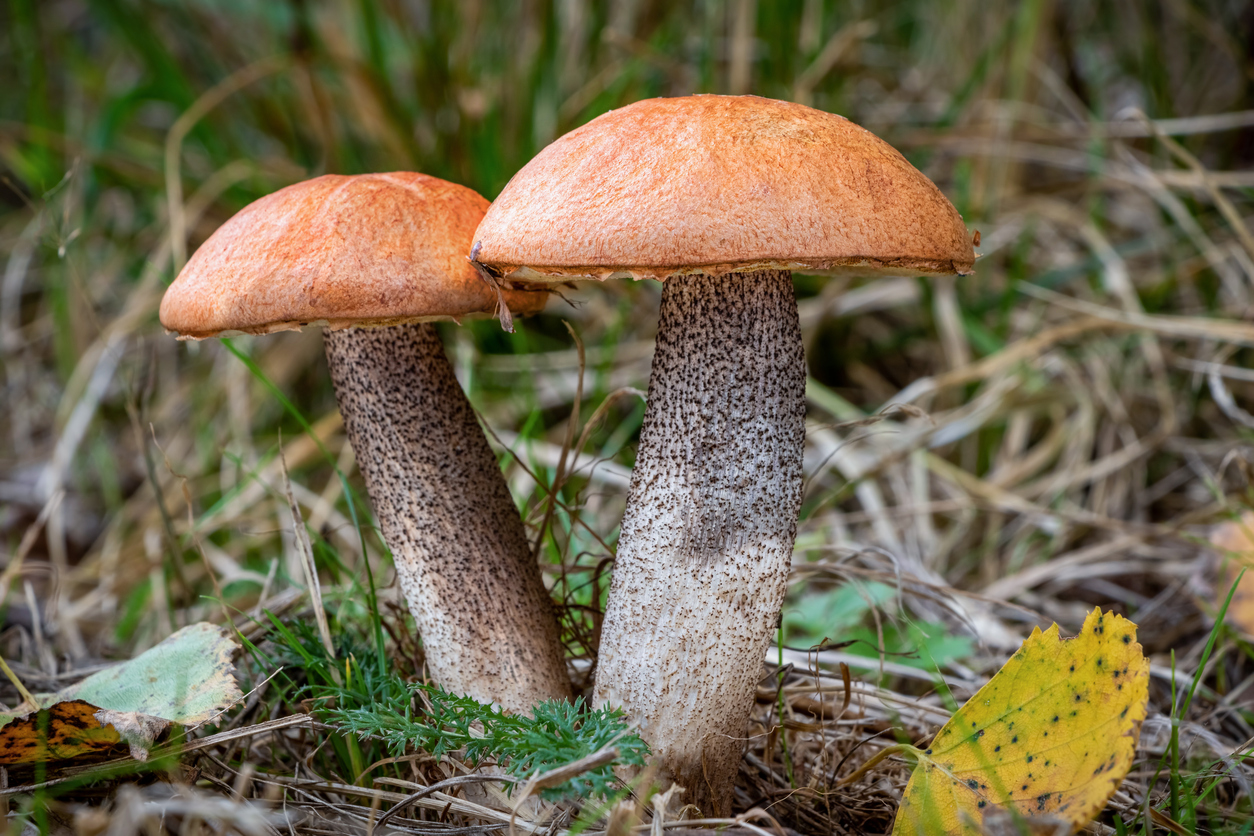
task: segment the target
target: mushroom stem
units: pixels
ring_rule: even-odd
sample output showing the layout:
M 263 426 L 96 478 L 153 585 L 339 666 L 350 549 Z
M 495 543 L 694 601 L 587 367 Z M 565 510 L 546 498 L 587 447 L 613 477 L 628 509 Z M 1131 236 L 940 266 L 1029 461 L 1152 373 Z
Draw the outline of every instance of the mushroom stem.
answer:
M 705 274 L 670 277 L 664 282 L 648 400 L 622 528 L 600 646 L 594 703 L 622 707 L 651 747 L 665 775 L 689 790 L 684 800 L 715 816 L 727 814 L 757 680 L 784 598 L 801 497 L 805 375 L 804 352 L 790 274 L 785 271 L 761 271 L 717 279 Z
M 553 607 L 529 548 L 519 514 L 473 410 L 453 372 L 434 326 L 424 323 L 378 328 L 355 328 L 326 332 L 326 351 L 341 413 L 385 541 L 392 551 L 400 584 L 423 640 L 428 665 L 437 684 L 448 691 L 521 712 L 546 699 L 570 699 L 571 691 Z

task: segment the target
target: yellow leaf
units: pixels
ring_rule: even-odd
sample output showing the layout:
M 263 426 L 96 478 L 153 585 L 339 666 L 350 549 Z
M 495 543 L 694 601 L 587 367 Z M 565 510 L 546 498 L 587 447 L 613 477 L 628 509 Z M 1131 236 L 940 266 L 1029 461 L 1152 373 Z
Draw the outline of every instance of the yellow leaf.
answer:
M 1002 807 L 1026 818 L 1062 820 L 1075 830 L 1100 812 L 1131 766 L 1147 704 L 1149 667 L 1135 638 L 1135 625 L 1118 615 L 1093 610 L 1075 639 L 1061 639 L 1056 624 L 1043 634 L 1038 627 L 1004 667 L 949 720 L 926 751 L 914 750 L 918 763 L 908 785 L 894 827 L 894 836 L 979 833 L 985 816 Z

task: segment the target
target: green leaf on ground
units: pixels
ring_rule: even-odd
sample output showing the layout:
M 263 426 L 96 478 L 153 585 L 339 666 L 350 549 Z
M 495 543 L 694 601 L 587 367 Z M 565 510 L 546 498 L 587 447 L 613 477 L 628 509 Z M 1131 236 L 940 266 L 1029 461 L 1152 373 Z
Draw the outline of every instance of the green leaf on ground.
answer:
M 56 694 L 58 700 L 83 700 L 108 710 L 145 714 L 184 725 L 195 725 L 204 722 L 240 699 L 241 694 L 235 680 L 232 657 L 239 647 L 220 627 L 207 623 L 199 623 L 183 628 L 136 658 L 101 671 Z

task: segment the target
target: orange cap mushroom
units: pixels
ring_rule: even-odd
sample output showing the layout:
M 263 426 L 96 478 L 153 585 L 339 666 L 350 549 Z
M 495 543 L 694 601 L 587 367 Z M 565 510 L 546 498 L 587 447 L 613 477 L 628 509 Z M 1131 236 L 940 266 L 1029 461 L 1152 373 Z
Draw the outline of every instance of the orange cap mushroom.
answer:
M 558 139 L 515 175 L 485 215 L 475 235 L 474 258 L 504 280 L 548 281 L 626 277 L 664 280 L 648 401 L 602 631 L 594 700 L 623 708 L 652 748 L 667 775 L 690 790 L 685 800 L 716 816 L 727 812 L 756 681 L 783 602 L 801 497 L 805 361 L 790 271 L 870 274 L 971 273 L 975 255 L 962 219 L 940 190 L 891 146 L 844 118 L 799 105 L 749 96 L 695 96 L 643 101 L 605 114 Z
M 548 293 L 491 287 L 479 278 L 464 253 L 488 203 L 472 190 L 422 174 L 400 173 L 347 176 L 328 175 L 293 185 L 252 203 L 229 220 L 199 248 L 164 296 L 160 314 L 166 328 L 192 340 L 238 332 L 261 334 L 316 324 L 327 325 L 326 353 L 341 413 L 380 526 L 395 560 L 399 580 L 421 634 L 434 681 L 447 690 L 515 710 L 527 710 L 541 700 L 570 697 L 570 685 L 551 601 L 529 548 L 519 515 L 488 443 L 446 357 L 432 321 L 490 315 L 502 304 L 522 314 L 540 310 Z

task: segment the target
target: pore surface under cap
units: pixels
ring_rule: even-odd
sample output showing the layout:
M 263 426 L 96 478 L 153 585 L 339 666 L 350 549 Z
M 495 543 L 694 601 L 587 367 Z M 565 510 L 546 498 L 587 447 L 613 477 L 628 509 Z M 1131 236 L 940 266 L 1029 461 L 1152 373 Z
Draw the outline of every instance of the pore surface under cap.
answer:
M 200 339 L 228 331 L 264 333 L 324 322 L 333 328 L 491 315 L 498 301 L 495 293 L 480 279 L 466 259 L 473 231 L 489 203 L 473 190 L 423 174 L 400 172 L 351 176 L 327 175 L 292 185 L 253 202 L 227 221 L 197 250 L 163 298 L 160 311 L 162 325 L 183 337 Z M 543 307 L 547 293 L 504 290 L 505 302 L 517 313 L 533 313 Z
M 817 272 L 898 272 L 969 273 L 975 260 L 971 240 L 959 214 L 937 187 L 887 143 L 842 117 L 792 103 L 760 98 L 705 95 L 642 101 L 605 114 L 556 140 L 516 174 L 487 212 L 475 235 L 479 261 L 521 278 L 584 276 L 604 279 L 618 273 L 659 279 L 676 272 L 724 272 L 751 269 L 793 269 Z

